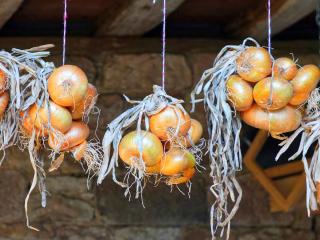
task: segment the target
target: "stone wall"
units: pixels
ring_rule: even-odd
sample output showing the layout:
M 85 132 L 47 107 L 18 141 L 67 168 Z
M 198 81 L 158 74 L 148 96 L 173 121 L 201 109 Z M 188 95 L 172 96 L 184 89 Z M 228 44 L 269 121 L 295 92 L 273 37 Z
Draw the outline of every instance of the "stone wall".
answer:
M 162 185 L 156 188 L 149 184 L 144 193 L 144 208 L 139 200 L 131 199 L 131 203 L 124 197 L 122 189 L 108 178 L 98 188 L 95 183 L 90 184 L 90 190 L 87 189 L 87 181 L 79 164 L 69 159 L 64 162 L 60 170 L 47 175 L 47 187 L 50 194 L 47 208 L 41 208 L 37 190 L 31 196 L 29 214 L 33 225 L 41 229 L 40 233 L 26 229 L 23 205 L 32 177 L 32 168 L 29 162 L 27 153 L 22 153 L 16 149 L 12 149 L 7 152 L 5 161 L 1 168 L 0 175 L 0 239 L 68 239 L 163 240 L 211 239 L 209 227 L 209 214 L 211 195 L 208 190 L 210 183 L 208 176 L 208 170 L 198 174 L 193 180 L 191 197 L 184 196 L 178 190 Z M 122 97 L 123 93 L 134 99 L 139 99 L 150 93 L 153 84 L 159 84 L 161 79 L 161 70 L 160 41 L 156 39 L 100 39 L 69 39 L 67 47 L 67 63 L 76 64 L 84 69 L 93 83 L 97 85 L 100 94 L 99 106 L 102 110 L 97 134 L 102 137 L 106 124 L 129 106 Z M 269 197 L 254 178 L 244 169 L 239 178 L 244 190 L 244 196 L 238 213 L 232 224 L 231 240 L 272 240 L 285 239 L 298 240 L 311 240 L 320 239 L 320 220 L 307 218 L 303 198 L 297 208 L 288 213 L 269 213 Z M 167 77 L 166 88 L 168 93 L 187 100 L 188 94 L 196 81 L 200 78 L 202 71 L 211 65 L 217 51 L 226 43 L 221 41 L 179 39 L 169 41 Z M 314 42 L 284 42 L 274 44 L 276 54 L 287 54 L 292 52 L 304 62 L 320 63 L 317 49 L 318 45 Z M 46 43 L 53 43 L 60 46 L 60 39 L 48 38 L 2 39 L 0 41 L 0 47 L 8 49 L 12 47 L 27 48 Z M 61 61 L 60 48 L 53 50 L 51 59 L 59 65 Z M 204 122 L 204 117 L 200 107 L 195 117 Z M 94 118 L 90 127 L 94 128 Z M 295 46 L 301 47 L 296 51 Z

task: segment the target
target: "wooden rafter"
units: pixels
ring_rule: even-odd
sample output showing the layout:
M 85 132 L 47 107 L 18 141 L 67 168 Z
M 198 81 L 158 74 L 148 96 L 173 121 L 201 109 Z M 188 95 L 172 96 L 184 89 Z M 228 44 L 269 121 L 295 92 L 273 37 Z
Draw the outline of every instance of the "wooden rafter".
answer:
M 11 17 L 17 10 L 20 6 L 22 4 L 23 0 L 0 0 L 0 28 L 4 26 L 4 25 Z
M 154 5 L 152 0 L 120 0 L 124 2 L 122 2 L 117 4 L 113 9 L 109 9 L 105 15 L 99 20 L 99 26 L 97 32 L 97 36 L 137 36 L 142 35 L 157 26 L 162 20 L 162 1 L 158 0 Z M 167 2 L 167 13 L 170 14 L 182 4 L 186 0 L 171 0 Z
M 278 33 L 292 25 L 312 12 L 316 9 L 316 0 L 273 0 L 272 3 L 272 7 L 271 11 L 272 17 L 272 33 L 273 35 Z M 226 26 L 226 31 L 231 35 L 239 37 L 252 37 L 258 40 L 263 40 L 267 38 L 267 13 L 266 4 L 261 4 L 261 7 L 257 9 L 252 9 L 240 17 L 236 20 L 233 20 L 230 24 Z M 261 1 L 264 3 L 267 1 Z

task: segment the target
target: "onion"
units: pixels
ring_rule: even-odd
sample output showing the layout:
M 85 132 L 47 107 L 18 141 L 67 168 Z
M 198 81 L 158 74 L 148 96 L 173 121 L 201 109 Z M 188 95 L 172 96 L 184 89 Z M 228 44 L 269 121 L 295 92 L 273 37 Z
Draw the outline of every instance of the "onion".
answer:
M 75 160 L 79 161 L 83 158 L 87 148 L 87 144 L 88 144 L 86 140 L 84 141 L 80 144 L 70 149 L 70 150 L 72 153 Z
M 196 164 L 196 162 L 195 158 L 193 154 L 187 150 L 182 149 L 178 147 L 173 147 L 167 152 L 165 154 L 162 159 L 161 163 L 160 172 L 165 175 L 171 176 L 182 173 L 186 170 L 190 168 L 194 168 Z
M 50 76 L 48 80 L 48 91 L 51 98 L 54 102 L 62 106 L 71 107 L 76 105 L 84 98 L 87 91 L 88 81 L 87 77 L 83 71 L 79 67 L 71 65 L 64 65 L 55 69 Z
M 256 82 L 266 77 L 271 73 L 272 67 L 272 61 L 270 55 L 267 50 L 261 47 L 249 47 L 244 51 L 242 52 L 236 61 L 238 74 L 245 80 L 251 82 Z
M 247 110 L 251 106 L 253 102 L 252 89 L 251 85 L 240 77 L 236 75 L 231 75 L 227 81 L 226 84 L 227 91 L 228 93 L 228 97 L 231 102 L 237 111 L 242 111 Z
M 264 109 L 260 107 L 255 103 L 250 109 L 241 113 L 241 117 L 244 122 L 249 125 L 256 128 L 269 131 L 274 134 L 279 134 L 289 132 L 296 130 L 299 126 L 301 122 L 301 115 L 300 111 L 290 106 L 287 106 L 281 109 L 273 111 L 269 111 Z
M 195 169 L 193 168 L 189 168 L 184 171 L 182 176 L 180 177 L 171 177 L 167 182 L 168 185 L 175 185 L 185 183 L 189 181 L 194 175 L 195 173 Z
M 47 104 L 44 104 L 44 106 L 38 109 L 37 105 L 32 105 L 30 109 L 29 114 L 36 127 L 39 129 L 46 128 L 48 128 L 49 124 L 50 123 L 53 128 L 63 133 L 67 132 L 71 127 L 72 123 L 72 118 L 70 112 L 65 108 L 58 105 L 51 101 L 49 103 L 49 110 L 50 110 L 48 113 L 48 108 Z M 50 120 L 49 122 L 49 113 L 50 111 Z
M 1 94 L 0 95 L 0 119 L 3 116 L 8 106 L 10 98 L 9 95 L 10 94 L 6 91 Z
M 258 82 L 255 86 L 253 90 L 253 97 L 256 103 L 261 107 L 265 109 L 272 110 L 280 109 L 281 108 L 287 105 L 291 99 L 293 95 L 293 88 L 291 84 L 286 80 L 278 77 L 273 77 L 275 78 L 268 77 Z M 271 97 L 272 102 L 270 104 L 269 102 L 271 93 L 270 88 L 270 84 L 272 84 L 272 99 Z
M 59 136 L 58 136 L 54 134 L 49 134 L 48 143 L 49 147 L 57 151 L 62 151 L 69 150 L 74 147 L 82 143 L 88 138 L 89 134 L 89 127 L 84 123 L 79 121 L 73 121 L 71 127 L 67 132 L 63 134 L 63 138 L 61 140 Z
M 33 131 L 34 129 L 36 134 L 38 136 L 39 136 L 43 137 L 48 135 L 48 133 L 45 129 L 41 130 L 37 129 L 34 123 L 34 122 L 30 116 L 30 110 L 26 111 L 28 112 L 21 111 L 23 112 L 20 112 L 20 116 L 22 120 L 21 123 L 22 129 L 27 136 L 31 136 Z
M 142 158 L 144 162 L 146 167 L 150 167 L 154 166 L 161 161 L 163 154 L 163 147 L 158 137 L 152 133 L 147 131 L 141 131 L 139 135 L 137 131 L 132 131 L 124 136 L 121 141 L 119 145 L 119 155 L 122 161 L 123 161 L 129 165 L 134 165 L 139 158 L 140 160 L 140 156 L 139 145 L 141 141 L 142 153 Z
M 312 90 L 316 87 L 319 81 L 320 77 L 320 71 L 318 67 L 314 65 L 306 65 L 299 69 L 297 74 L 293 80 L 292 79 L 291 83 L 293 86 L 294 95 L 293 96 L 292 101 L 290 101 L 290 104 L 294 105 L 298 105 L 306 101 L 307 100 L 305 97 L 310 94 Z
M 74 106 L 76 107 L 71 107 L 70 110 L 72 117 L 75 120 L 81 119 L 86 112 L 88 108 L 88 107 L 93 106 L 91 105 L 96 103 L 92 101 L 96 101 L 97 91 L 96 87 L 89 83 L 88 86 L 86 93 L 84 97 L 79 103 Z
M 184 112 L 179 108 L 175 106 L 168 106 L 158 113 L 155 114 L 150 117 L 150 131 L 153 133 L 162 140 L 167 140 L 171 138 L 174 133 L 178 130 L 178 135 L 186 135 L 189 130 L 191 126 L 190 116 L 185 112 Z
M 296 76 L 297 72 L 298 71 L 297 66 L 292 59 L 286 57 L 282 57 L 275 60 L 273 69 L 274 71 L 274 76 L 283 78 L 289 81 L 290 80 L 291 80 Z
M 0 69 L 0 94 L 4 92 L 7 88 L 7 79 L 6 74 L 2 71 Z
M 186 139 L 186 147 L 189 147 L 193 145 L 198 143 L 202 136 L 203 132 L 203 128 L 200 122 L 195 119 L 191 119 L 191 126 L 187 134 Z

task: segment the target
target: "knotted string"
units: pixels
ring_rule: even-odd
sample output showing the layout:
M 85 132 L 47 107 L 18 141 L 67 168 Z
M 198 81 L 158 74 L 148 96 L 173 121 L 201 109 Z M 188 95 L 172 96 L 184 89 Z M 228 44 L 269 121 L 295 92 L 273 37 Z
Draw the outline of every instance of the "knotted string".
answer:
M 162 88 L 165 89 L 166 71 L 166 18 L 167 12 L 166 14 L 167 9 L 166 0 L 163 0 L 163 19 L 162 36 Z M 157 0 L 153 0 L 154 5 L 155 4 Z
M 62 65 L 66 64 L 65 63 L 66 47 L 66 40 L 67 24 L 67 17 L 68 19 L 67 12 L 67 0 L 64 0 L 64 5 L 63 22 L 63 48 Z

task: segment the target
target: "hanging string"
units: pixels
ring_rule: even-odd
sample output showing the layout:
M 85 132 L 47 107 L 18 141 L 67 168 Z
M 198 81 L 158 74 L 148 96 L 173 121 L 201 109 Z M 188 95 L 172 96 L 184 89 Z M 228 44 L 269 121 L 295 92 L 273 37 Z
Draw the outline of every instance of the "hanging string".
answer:
M 271 0 L 268 0 L 268 7 L 267 5 L 268 13 L 268 49 L 270 56 L 271 54 L 271 37 L 272 33 L 271 30 L 272 32 L 271 27 Z
M 67 0 L 64 0 L 64 5 L 63 22 L 63 48 L 62 65 L 66 64 L 65 63 L 66 47 L 66 40 L 67 24 L 67 17 L 68 19 L 67 12 Z

